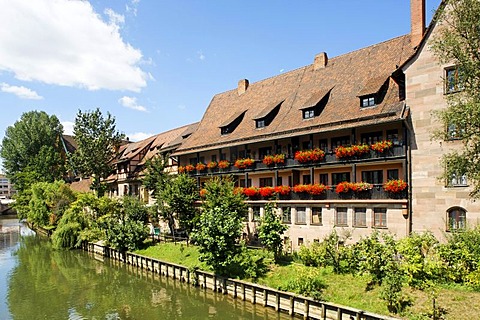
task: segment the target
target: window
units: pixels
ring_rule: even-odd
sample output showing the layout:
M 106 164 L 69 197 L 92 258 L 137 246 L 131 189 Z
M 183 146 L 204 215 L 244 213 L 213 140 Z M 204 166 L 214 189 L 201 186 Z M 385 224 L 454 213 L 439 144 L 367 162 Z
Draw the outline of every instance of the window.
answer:
M 345 207 L 338 207 L 337 209 L 336 207 L 335 218 L 335 226 L 346 226 L 348 225 L 347 218 L 347 208 Z
M 244 188 L 247 187 L 251 186 L 251 179 L 249 179 L 246 181 L 245 179 L 240 179 L 239 182 L 239 186 Z M 247 185 L 246 183 L 247 182 Z
M 217 155 L 212 155 L 211 157 L 211 161 L 214 162 L 218 161 L 217 160 Z
M 383 184 L 383 171 L 381 170 L 376 170 L 372 171 L 362 171 L 362 181 L 365 182 L 372 184 Z
M 447 231 L 455 231 L 465 229 L 466 225 L 466 212 L 463 208 L 457 207 L 456 207 L 449 209 L 447 212 L 448 223 L 447 227 Z
M 361 97 L 361 107 L 366 107 L 375 106 L 375 99 L 374 95 L 367 95 L 369 96 L 365 96 Z
M 374 214 L 373 221 L 373 226 L 377 228 L 386 228 L 387 226 L 387 221 L 386 208 L 374 208 L 373 216 Z
M 302 149 L 304 150 L 308 150 L 313 148 L 311 141 L 303 141 L 302 144 Z
M 461 173 L 457 172 L 458 173 L 452 173 L 447 185 L 448 186 L 452 187 L 461 186 L 468 186 L 468 183 L 467 178 L 465 173 Z
M 315 114 L 315 110 L 312 108 L 313 109 L 309 109 L 303 110 L 303 119 L 309 119 L 314 118 Z
M 354 215 L 354 226 L 359 227 L 366 227 L 366 208 L 355 208 Z
M 309 184 L 311 183 L 311 179 L 310 175 L 303 175 L 302 180 L 303 180 L 303 184 Z
M 270 178 L 260 178 L 259 181 L 260 187 L 272 187 L 273 185 L 273 178 L 269 177 Z
M 462 90 L 463 88 L 462 82 L 463 80 L 462 74 L 457 67 L 450 67 L 452 68 L 447 68 L 445 71 L 445 94 L 452 93 Z
M 253 220 L 251 221 L 260 221 L 260 206 L 253 206 L 252 208 L 253 216 Z
M 391 180 L 395 180 L 399 179 L 399 170 L 397 169 L 391 169 L 387 170 L 387 181 Z
M 324 174 L 320 174 L 319 179 L 319 181 L 321 184 L 328 185 L 328 174 L 326 173 L 322 173 Z
M 301 237 L 299 237 L 297 242 L 298 246 L 302 246 L 304 243 L 304 239 Z
M 265 120 L 256 120 L 256 128 L 264 128 L 265 126 Z
M 282 219 L 283 223 L 291 223 L 291 208 L 289 207 L 282 207 Z
M 346 146 L 350 145 L 350 137 L 348 136 L 343 136 L 341 137 L 333 138 L 331 139 L 332 149 L 334 149 L 337 147 L 342 146 Z
M 297 207 L 296 210 L 296 219 L 295 223 L 298 224 L 306 224 L 306 208 L 304 207 Z
M 311 224 L 318 225 L 322 225 L 322 208 L 320 207 L 313 207 L 312 209 Z
M 383 135 L 381 131 L 377 131 L 379 132 L 375 132 L 365 133 L 361 135 L 361 143 L 372 144 L 383 140 Z
M 328 151 L 328 140 L 326 139 L 322 139 L 320 140 L 319 141 L 319 148 L 324 151 Z
M 259 157 L 261 160 L 267 155 L 271 155 L 272 153 L 272 148 L 270 147 L 261 147 L 263 148 L 259 148 Z
M 197 159 L 195 158 L 189 158 L 189 164 L 191 165 L 195 165 L 197 163 Z
M 447 128 L 447 135 L 449 140 L 458 140 L 462 139 L 462 133 L 464 133 L 465 132 L 461 129 L 459 130 L 455 124 L 449 124 Z
M 346 181 L 350 181 L 350 172 L 343 172 L 341 173 L 332 173 L 332 183 L 333 185 L 337 185 L 338 183 Z
M 283 179 L 280 175 L 277 179 L 276 184 L 276 186 L 280 186 L 283 185 Z
M 387 130 L 386 134 L 387 136 L 387 140 L 392 141 L 394 145 L 398 145 L 399 143 L 399 137 L 398 130 L 396 129 L 390 129 L 392 130 Z

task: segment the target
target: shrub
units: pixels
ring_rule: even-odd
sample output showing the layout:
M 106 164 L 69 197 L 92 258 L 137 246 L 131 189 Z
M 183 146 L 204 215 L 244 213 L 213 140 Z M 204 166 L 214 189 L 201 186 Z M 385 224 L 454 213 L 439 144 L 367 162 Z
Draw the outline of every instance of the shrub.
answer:
M 325 283 L 324 283 L 318 270 L 312 269 L 308 270 L 304 270 L 298 274 L 292 279 L 289 280 L 286 284 L 279 287 L 280 290 L 290 291 L 305 296 L 310 297 L 316 300 L 322 300 L 323 292 L 326 287 Z

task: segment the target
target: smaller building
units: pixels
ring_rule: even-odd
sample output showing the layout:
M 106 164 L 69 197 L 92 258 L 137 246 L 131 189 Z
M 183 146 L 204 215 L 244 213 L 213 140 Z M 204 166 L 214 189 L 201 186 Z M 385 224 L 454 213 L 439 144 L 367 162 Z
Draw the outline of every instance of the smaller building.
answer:
M 4 174 L 0 174 L 0 199 L 10 199 L 16 192 L 13 186 L 13 185 L 10 181 Z

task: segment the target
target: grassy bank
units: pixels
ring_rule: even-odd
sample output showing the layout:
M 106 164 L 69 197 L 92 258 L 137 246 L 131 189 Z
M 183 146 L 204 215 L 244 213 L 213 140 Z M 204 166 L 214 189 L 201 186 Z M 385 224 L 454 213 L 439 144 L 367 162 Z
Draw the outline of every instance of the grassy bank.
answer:
M 398 316 L 389 313 L 385 301 L 379 298 L 379 286 L 367 291 L 369 277 L 360 275 L 342 274 L 334 274 L 330 268 L 315 268 L 320 274 L 326 286 L 323 294 L 324 300 L 381 314 L 389 314 L 393 316 Z M 446 312 L 444 319 L 476 319 L 480 313 L 480 293 L 469 291 L 462 287 L 439 287 L 436 300 L 437 306 L 445 308 Z M 197 248 L 191 245 L 167 243 L 162 243 L 134 252 L 136 253 L 189 267 L 197 267 L 206 271 L 210 270 L 206 265 L 198 260 L 199 256 Z M 254 282 L 274 288 L 284 287 L 289 280 L 294 279 L 312 268 L 293 262 L 286 262 L 279 265 L 271 266 L 266 274 Z M 420 314 L 426 314 L 432 310 L 432 295 L 428 292 L 406 288 L 405 291 L 412 301 L 412 305 L 408 307 L 404 319 L 430 319 Z

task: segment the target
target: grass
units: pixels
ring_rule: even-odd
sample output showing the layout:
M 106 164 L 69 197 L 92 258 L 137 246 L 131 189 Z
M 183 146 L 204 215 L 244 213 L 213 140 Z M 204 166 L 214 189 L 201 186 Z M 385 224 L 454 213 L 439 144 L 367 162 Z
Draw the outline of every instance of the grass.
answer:
M 366 290 L 369 280 L 368 276 L 345 274 L 334 274 L 330 268 L 320 268 L 321 279 L 326 283 L 326 288 L 323 293 L 324 300 L 330 302 L 382 314 L 387 314 L 398 317 L 398 315 L 390 314 L 384 301 L 379 298 L 380 287 L 376 286 L 371 290 Z M 436 299 L 436 305 L 447 310 L 444 319 L 477 319 L 480 312 L 480 292 L 473 292 L 461 286 L 450 285 L 438 287 L 438 295 Z M 134 252 L 136 253 L 189 267 L 197 267 L 202 270 L 211 271 L 209 267 L 199 261 L 199 253 L 195 246 L 178 243 L 162 243 Z M 264 276 L 254 282 L 274 288 L 283 286 L 291 279 L 295 278 L 305 270 L 311 268 L 295 262 L 286 262 L 279 265 L 272 265 Z M 430 319 L 421 315 L 432 311 L 432 295 L 428 292 L 405 287 L 405 292 L 413 303 L 407 309 L 402 318 L 418 320 Z

